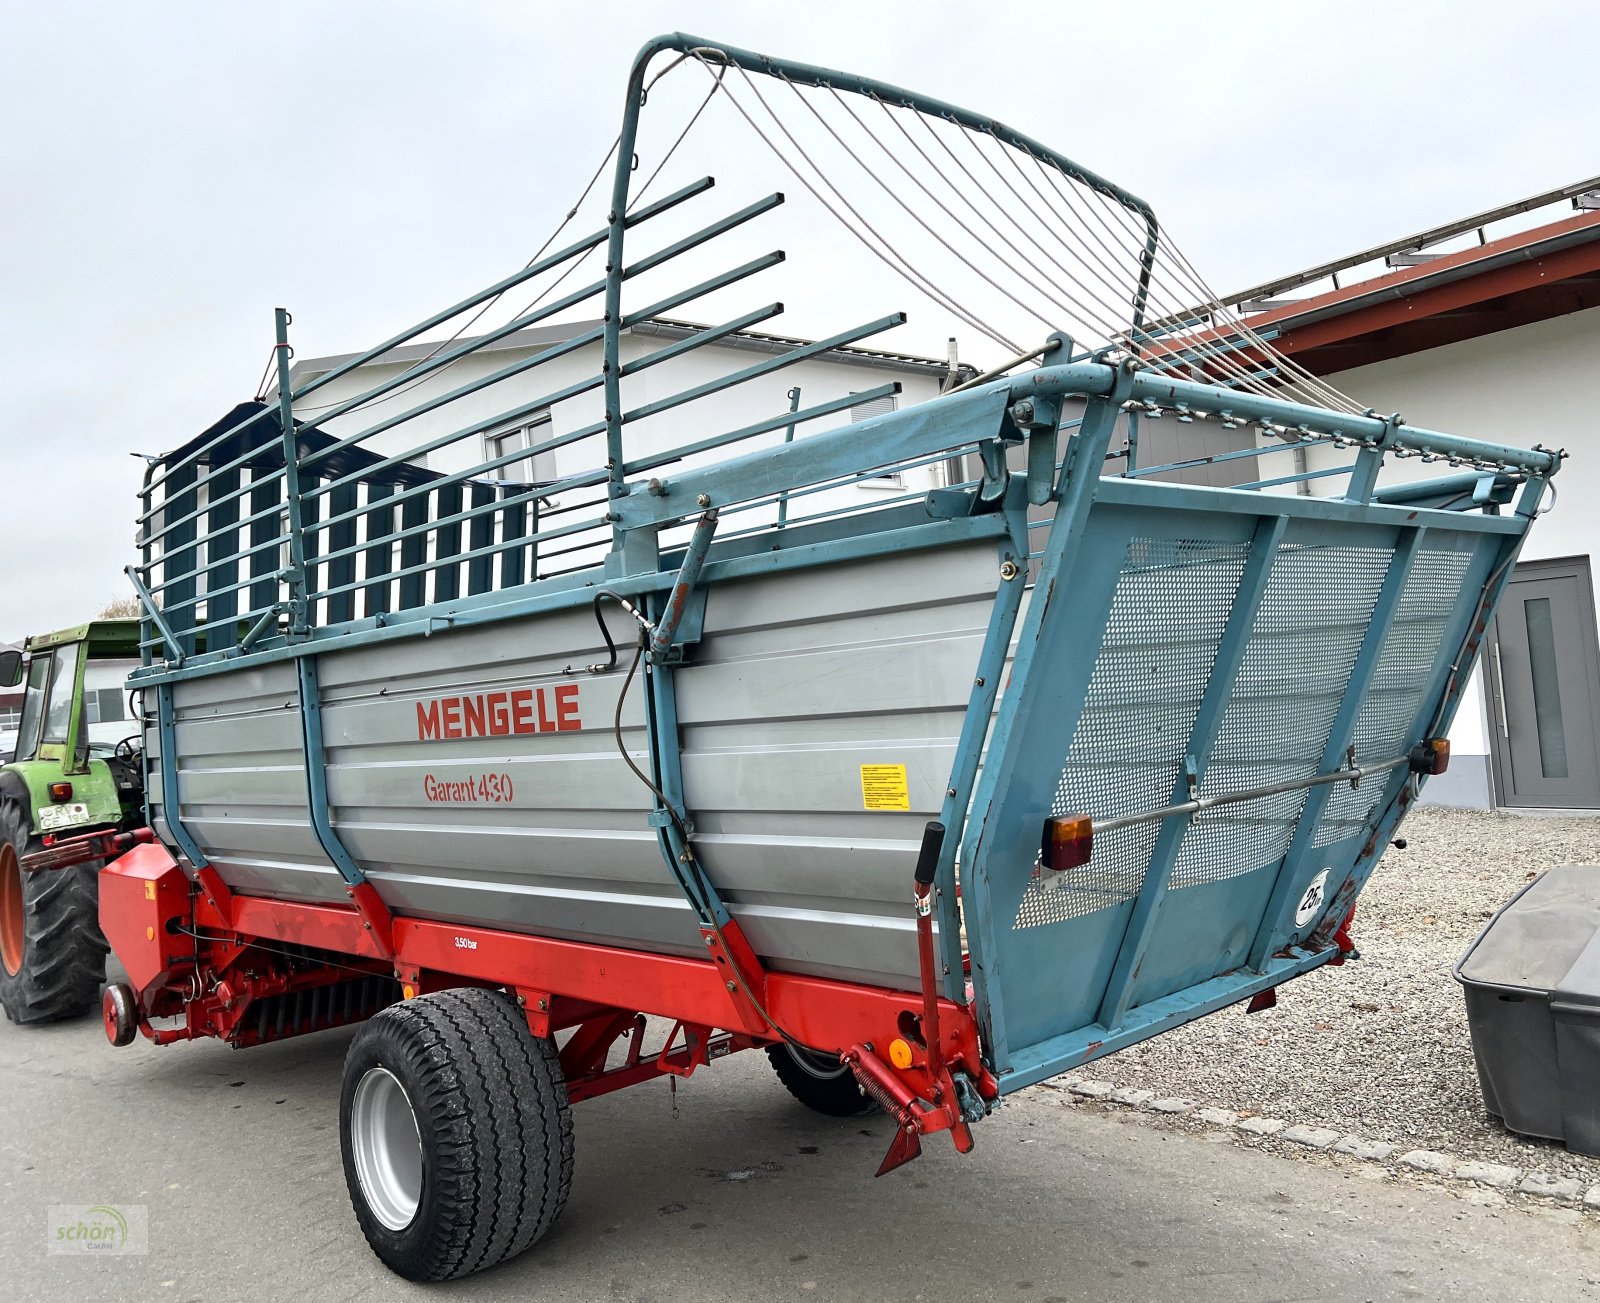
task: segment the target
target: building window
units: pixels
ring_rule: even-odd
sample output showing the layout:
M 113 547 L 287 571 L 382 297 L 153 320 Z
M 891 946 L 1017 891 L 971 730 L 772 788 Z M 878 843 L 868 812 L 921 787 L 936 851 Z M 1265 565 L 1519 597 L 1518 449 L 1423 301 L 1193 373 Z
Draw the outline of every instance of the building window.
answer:
M 855 423 L 893 412 L 897 409 L 897 395 L 889 394 L 867 400 L 851 407 L 851 422 Z
M 897 410 L 897 395 L 889 394 L 867 400 L 850 406 L 851 423 L 859 423 Z M 859 481 L 859 487 L 871 489 L 904 489 L 904 475 L 896 471 L 872 476 Z
M 546 409 L 518 424 L 493 431 L 485 435 L 485 459 L 490 461 L 535 447 L 548 441 L 554 434 L 550 411 Z M 521 483 L 550 483 L 557 478 L 555 451 L 551 449 L 494 468 L 489 474 L 494 478 Z
M 87 723 L 91 724 L 121 722 L 128 718 L 124 705 L 123 689 L 114 687 L 89 690 L 85 692 L 85 707 Z

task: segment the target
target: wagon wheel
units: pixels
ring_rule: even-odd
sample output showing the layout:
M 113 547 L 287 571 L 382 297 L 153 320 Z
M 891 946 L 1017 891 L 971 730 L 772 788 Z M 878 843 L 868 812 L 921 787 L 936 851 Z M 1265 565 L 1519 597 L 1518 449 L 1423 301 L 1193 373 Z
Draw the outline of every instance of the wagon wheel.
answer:
M 779 1079 L 795 1098 L 813 1110 L 834 1117 L 859 1117 L 874 1112 L 879 1106 L 862 1088 L 850 1068 L 832 1057 L 822 1055 L 785 1043 L 767 1048 L 767 1055 Z
M 460 989 L 429 995 L 389 1007 L 366 1023 L 346 1054 L 340 1109 L 341 1150 L 350 1198 L 367 1242 L 387 1267 L 414 1281 L 440 1281 L 479 1272 L 526 1250 L 556 1222 L 569 1195 L 573 1165 L 573 1134 L 565 1083 L 553 1042 L 533 1037 L 525 1018 L 506 995 L 485 989 Z

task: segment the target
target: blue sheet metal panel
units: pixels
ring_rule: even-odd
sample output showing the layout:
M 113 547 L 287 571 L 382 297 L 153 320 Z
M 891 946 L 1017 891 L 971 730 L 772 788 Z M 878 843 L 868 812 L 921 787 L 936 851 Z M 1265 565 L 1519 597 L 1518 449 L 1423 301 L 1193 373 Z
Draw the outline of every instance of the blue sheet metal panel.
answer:
M 328 586 L 334 589 L 354 583 L 356 576 L 356 556 L 353 552 L 329 561 L 327 568 Z M 353 548 L 356 542 L 357 522 L 352 518 L 332 525 L 328 532 L 328 550 L 333 553 Z M 328 598 L 326 617 L 329 624 L 347 622 L 355 617 L 355 591 L 348 591 Z M 356 508 L 358 488 L 354 482 L 336 487 L 330 495 L 330 515 L 337 517 Z
M 314 594 L 328 585 L 325 577 L 327 566 L 319 560 L 323 550 L 323 536 L 316 526 L 321 517 L 323 501 L 320 497 L 302 497 L 297 497 L 301 540 L 300 554 L 302 579 L 298 585 L 299 591 L 307 595 L 307 617 L 312 625 L 324 625 L 330 622 L 318 608 L 324 605 L 315 599 Z M 299 483 L 301 495 L 317 487 L 321 480 L 313 473 L 299 471 L 297 467 L 294 482 Z M 291 580 L 291 588 L 297 587 L 295 581 Z
M 1257 993 L 1326 964 L 1337 952 L 1333 946 L 1316 951 L 1273 961 L 1262 975 L 1244 969 L 1223 975 L 1136 1009 L 1124 1027 L 1110 1033 L 1094 1024 L 1015 1051 L 1010 1071 L 998 1079 L 1001 1094 L 1008 1094 L 1244 1000 Z
M 1170 803 L 1185 802 L 1204 775 L 1256 625 L 1258 613 L 1276 563 L 1287 522 L 1281 517 L 1265 517 L 1258 522 L 1227 621 L 1216 647 L 1215 657 L 1206 674 L 1205 689 L 1194 716 L 1184 759 L 1184 770 L 1171 790 Z M 1187 814 L 1167 818 L 1159 828 L 1130 922 L 1103 999 L 1098 1021 L 1107 1028 L 1120 1025 L 1166 898 L 1175 862 L 1191 820 Z
M 192 655 L 195 649 L 196 608 L 193 601 L 196 595 L 195 575 L 199 565 L 199 550 L 194 544 L 197 534 L 197 522 L 192 521 L 174 526 L 160 545 L 161 603 L 168 623 L 184 655 Z M 192 464 L 178 468 L 169 478 L 166 499 L 161 519 L 186 517 L 196 513 L 198 496 L 194 486 L 197 476 L 196 466 Z
M 1217 976 L 1245 968 L 1251 944 L 1277 878 L 1278 861 L 1172 892 L 1165 899 L 1154 926 L 1142 968 L 1129 987 L 1127 1010 L 1120 1022 L 1138 1019 L 1140 1008 Z
M 467 563 L 467 592 L 476 595 L 492 591 L 494 587 L 493 579 L 494 559 L 493 555 L 480 555 Z M 468 551 L 478 552 L 494 543 L 494 513 L 485 511 L 473 517 L 469 526 Z M 469 486 L 470 494 L 469 506 L 475 511 L 490 507 L 496 500 L 496 492 L 493 486 L 485 483 L 472 482 Z
M 1352 878 L 1364 883 L 1387 843 L 1387 835 L 1378 838 L 1369 857 L 1364 854 L 1374 826 L 1382 826 L 1408 775 L 1404 770 L 1389 778 L 1381 800 L 1362 835 L 1337 844 L 1313 848 L 1298 871 L 1285 882 L 1270 906 L 1262 927 L 1271 929 L 1261 956 L 1270 956 L 1318 931 L 1336 908 L 1340 918 L 1349 906 L 1337 904 L 1340 886 Z M 1475 539 L 1475 554 L 1462 581 L 1461 596 L 1426 677 L 1430 682 L 1405 736 L 1408 743 L 1448 731 L 1454 708 L 1437 728 L 1429 728 L 1461 650 L 1477 620 L 1482 595 L 1504 559 L 1518 544 L 1507 544 L 1506 539 Z M 1324 868 L 1329 870 L 1323 906 L 1303 924 L 1296 919 L 1296 909 L 1313 878 Z M 1429 536 L 1430 552 L 1439 541 Z
M 538 529 L 537 502 L 531 489 L 502 486 L 500 491 L 505 504 L 500 514 L 502 542 L 525 537 Z M 501 554 L 499 589 L 513 588 L 535 578 L 535 558 L 530 555 L 534 545 L 526 547 L 505 549 Z
M 1430 674 L 1418 675 L 1422 667 L 1436 665 L 1449 625 L 1459 616 L 1460 594 L 1475 556 L 1472 537 L 1430 529 L 1411 566 L 1405 588 L 1385 639 L 1355 725 L 1352 744 L 1358 757 L 1398 756 L 1418 739 L 1412 732 L 1416 715 L 1427 697 Z M 1385 790 L 1386 782 L 1367 782 L 1354 789 L 1342 785 L 1331 790 L 1311 846 L 1320 848 L 1364 832 Z
M 1395 530 L 1343 526 L 1338 541 L 1317 530 L 1317 545 L 1286 546 L 1218 745 L 1218 766 L 1200 788 L 1203 795 L 1308 777 L 1343 765 L 1355 716 L 1404 587 L 1408 561 L 1394 564 Z M 1153 939 L 1147 962 L 1131 995 L 1135 1003 L 1154 999 L 1245 963 L 1249 949 L 1230 944 L 1195 948 L 1184 917 L 1193 906 L 1192 892 L 1269 868 L 1263 890 L 1241 887 L 1235 903 L 1253 938 L 1274 913 L 1272 882 L 1296 878 L 1310 843 L 1296 844 L 1299 829 L 1315 819 L 1330 788 L 1320 786 L 1203 812 L 1192 821 L 1174 876 L 1176 889 Z M 1409 553 L 1416 531 L 1402 530 L 1397 538 L 1403 553 Z M 1412 667 L 1413 680 L 1427 678 L 1429 665 Z M 1374 762 L 1393 758 L 1387 754 L 1360 757 Z
M 990 388 L 919 406 L 731 459 L 673 484 L 665 497 L 647 493 L 643 481 L 630 486 L 634 491 L 614 504 L 623 527 L 629 529 L 669 522 L 694 512 L 696 495 L 706 495 L 717 508 L 851 475 L 867 468 L 933 454 L 972 441 L 993 438 L 998 432 L 1010 394 Z
M 1281 885 L 1261 924 L 1267 940 L 1254 951 L 1265 956 L 1264 963 L 1296 939 L 1325 930 L 1329 919 L 1340 919 L 1371 873 L 1404 809 L 1396 803 L 1410 777 L 1403 769 L 1389 777 L 1363 837 L 1354 837 L 1318 849 Z M 1475 555 L 1464 579 L 1456 608 L 1441 639 L 1418 709 L 1406 733 L 1414 739 L 1446 733 L 1460 699 L 1446 700 L 1456 665 L 1463 683 L 1470 677 L 1474 655 L 1463 655 L 1463 647 L 1480 623 L 1480 609 L 1485 598 L 1492 604 L 1521 544 L 1521 537 L 1473 539 L 1463 531 L 1464 538 L 1471 539 Z M 1295 915 L 1310 882 L 1325 867 L 1329 873 L 1323 901 L 1313 917 L 1300 924 Z M 1523 530 L 1528 525 L 1525 519 L 1510 517 Z M 1429 547 L 1442 543 L 1430 533 Z
M 430 517 L 428 499 L 432 494 L 426 494 L 401 500 L 401 527 L 409 533 L 399 543 L 399 569 L 403 571 L 422 565 L 426 561 L 427 539 L 423 530 Z M 427 602 L 426 589 L 426 575 L 419 571 L 404 575 L 398 582 L 398 610 L 406 611 L 421 607 Z
M 394 543 L 390 541 L 371 546 L 366 549 L 365 577 L 373 581 L 363 591 L 364 598 L 361 616 L 367 618 L 393 610 L 393 583 L 381 577 L 394 569 Z M 369 489 L 368 536 L 382 538 L 394 529 L 394 509 L 380 504 L 395 491 L 392 485 L 372 484 Z
M 1013 1049 L 1095 1021 L 1149 859 L 1156 824 L 1101 838 L 1093 864 L 1069 873 L 1044 875 L 1036 868 L 1042 822 L 1052 814 L 1087 813 L 1104 818 L 1166 805 L 1179 781 L 1204 686 L 1233 606 L 1256 526 L 1253 517 L 1149 512 L 1098 506 L 1074 555 L 1106 559 L 1072 570 L 1060 616 L 1042 627 L 1032 674 L 1019 667 L 1001 710 L 1016 709 L 1018 723 L 1005 735 L 998 724 L 975 811 L 985 841 L 963 861 L 973 866 L 968 888 L 992 919 L 998 961 L 987 977 L 1004 1002 L 1005 1037 Z
M 1347 753 L 1355 744 L 1357 724 L 1407 589 L 1413 564 L 1425 530 L 1403 530 L 1376 601 L 1362 646 L 1350 672 L 1344 697 L 1326 736 L 1318 769 L 1325 773 L 1347 762 Z M 1273 893 L 1263 912 L 1249 959 L 1253 967 L 1260 967 L 1285 895 L 1295 892 L 1318 828 L 1334 788 L 1320 787 L 1307 792 L 1291 842 L 1281 862 Z M 1431 676 L 1432 659 L 1426 664 L 1409 667 L 1415 678 L 1425 680 Z M 1355 754 L 1355 762 L 1388 760 L 1391 756 Z M 1322 871 L 1313 863 L 1310 873 Z M 1400 744 L 1409 747 L 1410 738 Z
M 453 601 L 460 593 L 460 564 L 444 564 L 434 571 L 434 601 Z M 435 542 L 435 559 L 442 562 L 461 553 L 461 524 L 457 522 L 451 524 L 436 526 L 433 531 Z M 463 508 L 463 487 L 460 483 L 442 487 L 436 492 L 435 511 L 437 518 L 446 519 L 459 514 Z
M 282 502 L 284 485 L 283 477 L 269 468 L 253 471 L 249 499 L 249 514 L 260 518 L 253 521 L 249 527 L 250 555 L 248 565 L 249 578 L 259 581 L 251 584 L 248 599 L 250 610 L 259 612 L 269 608 L 278 600 L 279 582 L 274 576 L 281 566 L 281 546 L 273 546 L 280 534 L 278 519 L 266 513 Z
M 976 985 L 990 1020 L 997 1066 L 1002 1070 L 1019 1049 L 1099 1022 L 1115 959 L 1160 835 L 1160 824 L 1141 825 L 1098 838 L 1094 862 L 1070 873 L 1035 877 L 1038 835 L 1046 815 L 1082 812 L 1102 819 L 1160 807 L 1175 799 L 1205 713 L 1216 729 L 1209 769 L 1201 755 L 1198 791 L 1214 794 L 1318 773 L 1344 705 L 1362 651 L 1379 645 L 1367 634 L 1397 541 L 1423 515 L 1455 527 L 1443 536 L 1498 552 L 1503 526 L 1446 514 L 1304 502 L 1245 493 L 1117 484 L 1094 507 L 1070 572 L 1072 620 L 1043 621 L 1033 665 L 1019 667 L 1007 706 L 1018 712 L 1009 731 L 997 727 L 963 859 Z M 1124 1027 L 1142 1021 L 1141 1007 L 1242 966 L 1260 924 L 1305 797 L 1299 793 L 1203 812 L 1181 840 L 1165 906 L 1147 911 L 1147 946 L 1124 957 L 1123 988 L 1109 992 Z M 1235 604 L 1250 542 L 1281 510 L 1287 519 L 1257 611 L 1226 703 L 1200 700 Z M 1427 679 L 1431 656 L 1411 674 Z

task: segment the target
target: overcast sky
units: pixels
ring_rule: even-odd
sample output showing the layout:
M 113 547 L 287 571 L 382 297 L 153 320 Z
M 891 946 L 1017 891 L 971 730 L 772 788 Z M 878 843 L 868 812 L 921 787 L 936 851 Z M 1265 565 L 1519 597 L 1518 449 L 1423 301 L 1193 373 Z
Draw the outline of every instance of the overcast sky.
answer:
M 0 0 L 0 543 L 0 640 L 81 621 L 124 592 L 140 466 L 130 455 L 181 444 L 254 390 L 271 343 L 273 306 L 292 309 L 300 357 L 356 350 L 522 264 L 556 223 L 615 135 L 627 66 L 645 38 L 673 28 L 915 87 L 1004 119 L 1151 200 L 1213 285 L 1224 292 L 1600 171 L 1600 110 L 1593 95 L 1600 8 L 1591 4 L 1377 3 L 1284 4 L 866 3 L 427 3 L 28 3 Z

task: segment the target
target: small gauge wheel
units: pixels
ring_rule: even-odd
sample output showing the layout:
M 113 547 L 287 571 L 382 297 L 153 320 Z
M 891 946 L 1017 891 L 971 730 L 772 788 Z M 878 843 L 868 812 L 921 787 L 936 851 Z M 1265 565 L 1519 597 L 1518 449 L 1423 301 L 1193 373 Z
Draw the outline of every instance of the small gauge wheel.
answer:
M 104 1028 L 111 1045 L 119 1047 L 129 1045 L 137 1034 L 139 1021 L 137 1005 L 133 992 L 129 986 L 123 983 L 113 983 L 106 988 L 102 996 L 102 1013 Z

